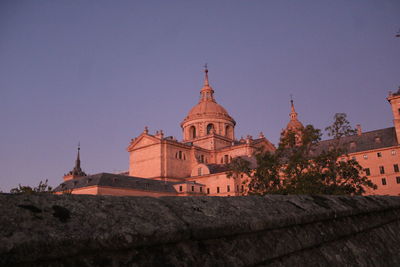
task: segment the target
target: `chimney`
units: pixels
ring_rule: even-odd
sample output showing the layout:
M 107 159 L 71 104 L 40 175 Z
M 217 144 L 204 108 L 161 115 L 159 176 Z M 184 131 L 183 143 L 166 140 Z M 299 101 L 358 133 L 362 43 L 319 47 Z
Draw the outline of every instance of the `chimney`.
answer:
M 362 129 L 360 124 L 357 124 L 356 127 L 357 131 L 357 135 L 360 136 L 362 135 Z

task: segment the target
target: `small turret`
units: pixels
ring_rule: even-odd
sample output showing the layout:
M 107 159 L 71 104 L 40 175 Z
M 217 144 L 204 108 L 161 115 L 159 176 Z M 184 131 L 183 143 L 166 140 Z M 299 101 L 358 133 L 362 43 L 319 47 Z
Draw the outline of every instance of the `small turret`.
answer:
M 214 91 L 210 85 L 209 86 L 208 72 L 208 68 L 206 63 L 205 67 L 205 71 L 204 69 L 205 74 L 204 85 L 200 93 L 201 97 L 200 98 L 200 102 L 207 101 L 211 101 L 215 102 L 214 95 Z
M 295 110 L 294 102 L 292 98 L 291 99 L 290 101 L 291 105 L 290 120 L 286 127 L 286 129 L 284 129 L 282 135 L 285 136 L 290 132 L 292 132 L 295 134 L 296 140 L 296 144 L 301 144 L 301 140 L 302 130 L 304 127 L 302 123 L 298 120 L 298 114 Z
M 80 152 L 80 144 L 78 144 L 77 152 L 77 156 L 74 167 L 68 174 L 64 175 L 64 181 L 65 181 L 82 177 L 87 176 L 87 174 L 81 169 Z

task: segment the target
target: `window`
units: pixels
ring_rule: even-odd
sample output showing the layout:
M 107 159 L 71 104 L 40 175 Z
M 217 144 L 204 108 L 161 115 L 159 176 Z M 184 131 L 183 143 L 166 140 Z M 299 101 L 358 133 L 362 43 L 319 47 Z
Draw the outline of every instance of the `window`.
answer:
M 227 192 L 230 192 L 230 187 L 231 186 L 227 185 Z
M 200 158 L 200 162 L 203 163 L 204 163 L 204 155 L 201 155 Z
M 398 110 L 398 114 L 400 115 L 400 107 Z
M 384 174 L 385 173 L 384 166 L 379 166 L 380 174 Z
M 192 192 L 196 191 L 194 190 L 194 186 L 191 186 L 191 187 Z
M 239 191 L 239 185 L 237 185 L 236 190 L 238 193 Z
M 392 156 L 396 155 L 396 150 L 392 150 L 391 153 L 391 155 L 394 155 Z
M 226 165 L 229 161 L 229 156 L 228 155 L 224 155 L 224 162 Z
M 183 187 L 181 186 L 179 186 L 179 191 L 182 192 L 183 191 Z
M 393 166 L 394 168 L 394 172 L 399 172 L 399 165 L 398 164 L 394 164 Z
M 232 132 L 232 126 L 231 128 L 228 124 L 225 129 L 225 136 L 229 138 L 233 138 L 233 133 L 232 135 L 233 130 Z
M 364 159 L 368 159 L 368 155 L 364 154 L 363 157 Z
M 200 192 L 202 192 L 202 187 L 200 187 Z
M 220 189 L 221 188 L 217 187 L 217 193 L 220 193 Z
M 210 188 L 207 188 L 207 194 L 210 194 Z
M 193 126 L 191 126 L 189 130 L 189 133 L 191 139 L 196 138 L 196 128 Z
M 377 152 L 377 157 L 382 157 L 382 156 L 381 152 Z
M 177 152 L 179 153 L 178 156 L 179 159 L 182 159 L 182 151 Z
M 198 176 L 201 176 L 202 174 L 202 168 L 200 168 L 202 167 L 198 168 Z
M 210 134 L 214 132 L 214 125 L 211 123 L 207 125 L 207 134 Z
M 381 181 L 382 181 L 382 185 L 386 185 L 387 184 L 386 179 L 387 178 L 382 178 Z
M 241 192 L 244 192 L 244 186 L 242 184 L 241 188 Z
M 400 184 L 400 177 L 396 177 L 396 183 L 399 184 Z
M 366 176 L 370 176 L 371 175 L 370 170 L 369 168 L 366 168 L 364 169 Z
M 243 174 L 241 174 L 241 178 L 243 178 Z

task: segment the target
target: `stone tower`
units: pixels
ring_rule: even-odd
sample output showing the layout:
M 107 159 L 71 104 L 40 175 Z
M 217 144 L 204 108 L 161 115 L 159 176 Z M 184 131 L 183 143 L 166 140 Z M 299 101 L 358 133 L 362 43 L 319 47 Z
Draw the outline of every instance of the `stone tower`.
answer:
M 396 133 L 397 141 L 398 144 L 400 141 L 400 86 L 398 90 L 396 93 L 394 93 L 390 92 L 388 97 L 387 98 L 387 99 L 391 105 L 392 109 L 393 117 L 393 121 Z

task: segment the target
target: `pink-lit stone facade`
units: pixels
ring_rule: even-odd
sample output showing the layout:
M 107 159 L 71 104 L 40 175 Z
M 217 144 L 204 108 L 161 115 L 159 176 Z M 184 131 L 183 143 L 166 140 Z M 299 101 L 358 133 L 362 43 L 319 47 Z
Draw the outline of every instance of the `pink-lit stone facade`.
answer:
M 137 137 L 132 139 L 127 149 L 129 153 L 129 176 L 161 181 L 172 182 L 176 192 L 161 192 L 145 190 L 99 186 L 72 189 L 72 194 L 81 194 L 147 196 L 177 195 L 182 196 L 186 195 L 235 196 L 247 194 L 246 177 L 228 178 L 222 167 L 236 157 L 251 157 L 256 150 L 262 148 L 267 151 L 275 151 L 274 145 L 266 139 L 262 133 L 255 140 L 250 136 L 239 140 L 235 139 L 235 121 L 223 107 L 217 103 L 214 97 L 214 91 L 208 82 L 208 72 L 206 69 L 204 85 L 200 92 L 200 102 L 192 108 L 181 124 L 183 140 L 179 141 L 172 137 L 165 137 L 161 130 L 151 134 L 147 128 Z M 365 170 L 365 174 L 379 187 L 376 191 L 368 191 L 368 194 L 395 195 L 400 195 L 400 174 L 399 170 L 400 160 L 399 156 L 400 148 L 398 141 L 400 137 L 400 92 L 390 95 L 387 99 L 391 105 L 393 111 L 396 140 L 392 145 L 376 149 L 368 149 L 349 154 L 347 158 L 355 158 Z M 283 134 L 290 130 L 295 132 L 303 127 L 294 108 L 293 101 L 291 101 L 290 120 Z M 65 181 L 79 178 L 71 173 L 64 177 Z M 357 135 L 362 136 L 361 127 Z M 78 155 L 77 163 L 81 164 Z M 340 160 L 346 160 L 345 156 Z

